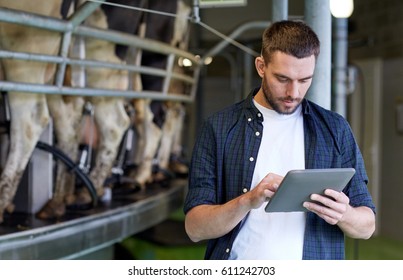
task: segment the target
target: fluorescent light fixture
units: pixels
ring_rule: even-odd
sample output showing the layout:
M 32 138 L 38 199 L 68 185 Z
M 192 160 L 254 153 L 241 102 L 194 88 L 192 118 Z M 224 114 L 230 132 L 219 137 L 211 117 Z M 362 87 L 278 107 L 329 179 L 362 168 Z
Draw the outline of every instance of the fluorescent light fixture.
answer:
M 330 10 L 332 15 L 337 18 L 346 18 L 350 17 L 353 12 L 354 8 L 354 4 L 353 0 L 330 0 Z

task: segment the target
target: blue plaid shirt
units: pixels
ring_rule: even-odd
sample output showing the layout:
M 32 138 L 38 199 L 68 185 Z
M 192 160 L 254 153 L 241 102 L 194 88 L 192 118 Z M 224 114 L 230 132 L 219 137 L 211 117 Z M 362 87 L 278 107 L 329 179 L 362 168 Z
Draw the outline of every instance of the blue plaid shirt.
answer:
M 195 206 L 203 204 L 215 205 L 225 203 L 243 194 L 245 189 L 250 190 L 256 160 L 250 161 L 251 157 L 256 159 L 261 141 L 261 136 L 256 135 L 257 130 L 261 134 L 263 130 L 263 116 L 253 104 L 253 97 L 259 89 L 255 89 L 246 99 L 208 118 L 203 125 L 193 151 L 189 179 L 189 188 L 184 207 L 185 214 Z M 343 191 L 350 199 L 350 203 L 353 207 L 362 206 L 367 206 L 375 212 L 375 207 L 367 187 L 368 180 L 362 156 L 347 121 L 341 116 L 304 99 L 302 103 L 303 108 L 305 153 L 305 169 L 352 167 L 356 169 L 356 174 Z M 329 224 L 312 212 L 307 212 L 306 227 L 304 236 L 303 259 L 344 259 L 345 255 L 344 244 L 344 235 L 338 226 Z M 241 226 L 237 225 L 232 231 L 219 238 L 208 241 L 205 259 L 228 259 L 234 241 Z

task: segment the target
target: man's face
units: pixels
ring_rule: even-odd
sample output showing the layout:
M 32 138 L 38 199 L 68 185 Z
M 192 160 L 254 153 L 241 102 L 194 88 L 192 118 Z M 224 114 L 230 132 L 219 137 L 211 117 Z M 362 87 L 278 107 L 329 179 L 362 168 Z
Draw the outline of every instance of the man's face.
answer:
M 256 59 L 256 66 L 259 74 L 262 78 L 262 86 L 255 98 L 258 103 L 281 114 L 292 114 L 297 108 L 305 96 L 311 84 L 315 66 L 315 58 L 313 55 L 309 57 L 300 59 L 295 57 L 278 51 L 274 54 L 270 63 L 265 65 L 262 57 Z

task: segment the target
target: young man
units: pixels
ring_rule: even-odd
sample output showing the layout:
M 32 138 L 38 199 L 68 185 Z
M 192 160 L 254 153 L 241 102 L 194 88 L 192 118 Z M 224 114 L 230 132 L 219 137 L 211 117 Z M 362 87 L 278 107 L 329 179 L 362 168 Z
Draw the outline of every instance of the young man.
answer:
M 263 34 L 262 53 L 255 61 L 256 70 L 262 79 L 261 87 L 252 91 L 246 99 L 208 118 L 204 124 L 193 151 L 189 181 L 189 189 L 184 208 L 186 214 L 185 227 L 190 238 L 195 242 L 209 239 L 205 259 L 344 259 L 344 236 L 366 239 L 372 235 L 375 229 L 375 208 L 366 185 L 368 181 L 362 157 L 349 126 L 344 118 L 313 103 L 304 98 L 311 84 L 320 47 L 318 37 L 305 23 L 293 21 L 282 21 L 272 24 Z M 357 170 L 355 175 L 342 193 L 327 189 L 325 195 L 313 194 L 311 199 L 324 205 L 304 202 L 308 212 L 266 213 L 264 209 L 267 199 L 271 197 L 287 172 L 292 169 L 353 167 Z

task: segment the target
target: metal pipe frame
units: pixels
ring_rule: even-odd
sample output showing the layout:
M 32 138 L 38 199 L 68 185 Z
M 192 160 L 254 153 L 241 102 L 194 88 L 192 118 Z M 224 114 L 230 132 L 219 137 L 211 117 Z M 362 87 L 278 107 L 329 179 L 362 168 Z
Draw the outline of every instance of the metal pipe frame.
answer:
M 102 3 L 96 2 L 86 2 L 68 21 L 4 8 L 0 8 L 0 21 L 24 25 L 48 30 L 63 33 L 63 37 L 59 55 L 55 56 L 36 54 L 19 53 L 0 50 L 0 58 L 7 58 L 40 61 L 54 63 L 58 64 L 55 86 L 47 85 L 15 83 L 15 82 L 0 81 L 0 90 L 7 91 L 22 91 L 35 93 L 54 94 L 80 95 L 85 96 L 118 96 L 132 98 L 147 98 L 157 100 L 169 100 L 185 102 L 192 102 L 194 101 L 200 67 L 202 66 L 199 59 L 193 54 L 176 48 L 164 43 L 149 39 L 127 34 L 122 32 L 93 28 L 85 26 L 78 26 Z M 130 72 L 160 76 L 165 78 L 168 85 L 171 79 L 177 79 L 192 86 L 190 93 L 186 95 L 169 93 L 167 85 L 161 92 L 141 91 L 132 91 L 128 90 L 124 91 L 116 90 L 63 87 L 63 79 L 67 65 L 77 65 L 91 67 L 100 67 L 126 70 Z M 95 61 L 72 59 L 68 59 L 68 50 L 73 36 L 90 37 L 157 53 L 167 55 L 170 61 L 177 57 L 181 57 L 189 59 L 193 64 L 193 75 L 188 75 L 172 73 L 172 67 L 163 70 L 158 68 L 154 68 L 141 66 Z
M 235 30 L 228 36 L 231 39 L 235 39 L 241 35 L 243 33 L 251 29 L 264 29 L 268 27 L 271 23 L 270 21 L 255 21 L 251 22 L 248 22 L 240 26 Z M 202 61 L 209 57 L 213 57 L 223 50 L 226 47 L 230 44 L 230 40 L 224 40 L 222 41 L 221 41 L 217 44 L 205 54 L 203 56 L 201 60 Z M 260 55 L 256 52 L 256 56 Z

